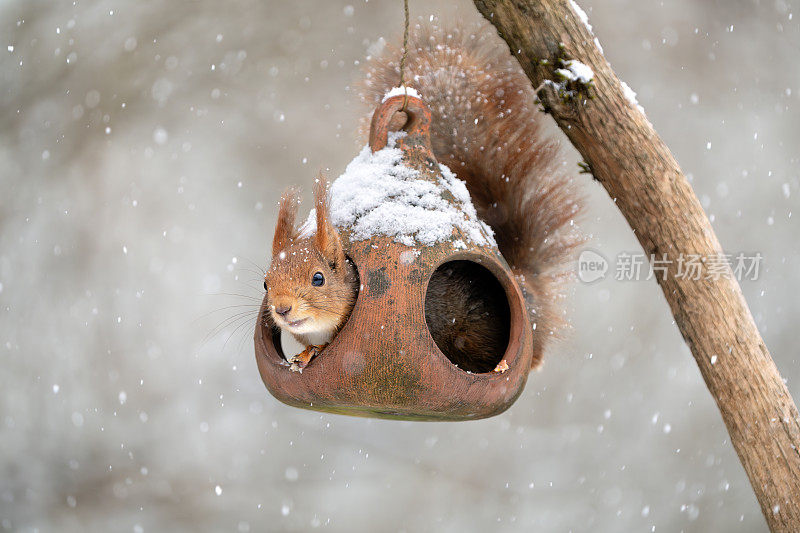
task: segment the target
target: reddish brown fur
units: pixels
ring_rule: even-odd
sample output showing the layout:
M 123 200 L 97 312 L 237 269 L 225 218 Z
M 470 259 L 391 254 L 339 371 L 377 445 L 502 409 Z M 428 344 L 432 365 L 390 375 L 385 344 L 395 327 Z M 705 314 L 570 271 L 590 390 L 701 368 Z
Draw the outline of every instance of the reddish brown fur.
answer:
M 570 278 L 565 267 L 572 251 L 583 240 L 571 224 L 580 210 L 581 198 L 564 166 L 560 143 L 544 136 L 534 93 L 529 81 L 504 44 L 487 24 L 468 29 L 417 27 L 410 39 L 405 78 L 419 91 L 432 112 L 431 138 L 435 156 L 465 181 L 479 214 L 494 229 L 499 248 L 518 278 L 525 294 L 532 323 L 536 330 L 533 367 L 540 364 L 547 341 L 566 325 L 559 301 L 564 298 L 566 280 Z M 392 48 L 368 63 L 365 78 L 359 88 L 362 100 L 373 110 L 384 94 L 398 83 L 400 50 Z
M 276 325 L 288 331 L 304 345 L 318 345 L 326 343 L 343 325 L 351 311 L 358 293 L 358 278 L 354 267 L 346 259 L 338 233 L 330 223 L 327 201 L 327 181 L 320 178 L 315 189 L 318 231 L 308 236 L 299 235 L 294 225 L 297 202 L 297 194 L 293 189 L 286 192 L 281 200 L 273 246 L 273 256 L 271 265 L 265 277 L 268 298 L 269 320 Z M 325 283 L 319 287 L 311 285 L 312 278 L 316 272 L 323 273 Z M 292 309 L 284 316 L 278 315 L 275 306 Z M 291 325 L 302 320 L 299 326 Z
M 480 279 L 481 274 L 492 275 L 476 263 L 465 261 L 453 261 L 434 271 L 428 284 L 425 303 L 425 316 L 431 334 L 437 344 L 452 362 L 465 370 L 476 373 L 491 372 L 501 360 L 509 340 L 508 329 L 511 315 L 499 281 Z
M 319 178 L 315 188 L 315 202 L 316 224 L 317 229 L 315 237 L 315 241 L 317 248 L 331 264 L 340 266 L 344 264 L 345 260 L 345 255 L 339 234 L 330 221 L 329 215 L 327 181 L 323 178 Z
M 275 232 L 273 240 L 273 247 L 272 252 L 274 256 L 287 247 L 295 236 L 295 223 L 299 197 L 296 189 L 290 188 L 283 195 L 280 201 Z

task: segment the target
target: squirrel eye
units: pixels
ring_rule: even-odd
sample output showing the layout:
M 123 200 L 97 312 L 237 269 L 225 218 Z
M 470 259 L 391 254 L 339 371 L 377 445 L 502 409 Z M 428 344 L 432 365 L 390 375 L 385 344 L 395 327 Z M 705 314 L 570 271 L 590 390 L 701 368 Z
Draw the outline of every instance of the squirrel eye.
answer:
M 266 292 L 267 290 L 268 292 L 268 286 L 266 281 L 265 279 L 263 286 Z
M 322 273 L 321 272 L 317 272 L 312 276 L 312 280 L 311 282 L 313 286 L 322 286 L 324 283 L 324 277 Z

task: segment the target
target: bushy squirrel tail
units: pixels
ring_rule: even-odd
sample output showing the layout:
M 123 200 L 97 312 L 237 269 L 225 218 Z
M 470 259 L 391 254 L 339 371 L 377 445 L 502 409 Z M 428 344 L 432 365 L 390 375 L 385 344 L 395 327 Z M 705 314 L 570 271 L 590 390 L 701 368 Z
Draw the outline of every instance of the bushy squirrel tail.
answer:
M 467 28 L 456 27 L 442 28 L 426 24 L 416 26 L 410 38 L 405 77 L 408 86 L 417 89 L 432 112 L 431 140 L 435 156 L 466 183 L 479 216 L 492 227 L 500 250 L 516 275 L 524 293 L 534 332 L 534 367 L 539 365 L 549 342 L 566 324 L 561 304 L 571 275 L 565 267 L 573 249 L 583 241 L 573 222 L 580 210 L 581 199 L 565 162 L 560 143 L 551 139 L 542 130 L 543 113 L 538 110 L 532 85 L 506 46 L 487 23 Z M 373 109 L 390 89 L 398 85 L 401 49 L 387 46 L 383 53 L 368 60 L 364 79 L 357 88 L 363 101 Z

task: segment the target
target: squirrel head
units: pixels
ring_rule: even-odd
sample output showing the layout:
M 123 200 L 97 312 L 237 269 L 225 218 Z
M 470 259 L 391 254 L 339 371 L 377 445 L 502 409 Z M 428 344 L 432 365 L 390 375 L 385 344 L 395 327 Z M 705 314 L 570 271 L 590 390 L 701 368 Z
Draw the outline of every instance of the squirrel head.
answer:
M 327 180 L 320 178 L 315 189 L 315 209 L 316 231 L 310 228 L 299 231 L 295 228 L 296 211 L 299 200 L 296 190 L 291 189 L 284 194 L 281 199 L 273 244 L 271 265 L 265 276 L 269 312 L 275 324 L 296 336 L 336 333 L 349 315 L 356 300 L 358 288 L 355 268 L 346 257 L 339 234 L 331 223 L 327 197 Z

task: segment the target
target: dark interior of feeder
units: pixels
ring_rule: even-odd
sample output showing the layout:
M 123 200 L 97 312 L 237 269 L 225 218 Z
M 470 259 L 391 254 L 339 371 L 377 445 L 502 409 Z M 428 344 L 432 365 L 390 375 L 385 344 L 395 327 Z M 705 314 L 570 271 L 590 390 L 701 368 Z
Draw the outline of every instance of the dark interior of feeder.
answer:
M 504 289 L 498 280 L 488 269 L 474 262 L 460 260 L 444 263 L 433 274 L 427 288 L 425 307 L 426 322 L 433 338 L 439 348 L 447 358 L 461 369 L 475 373 L 491 372 L 503 358 L 509 342 L 510 332 L 510 308 Z
M 290 333 L 283 331 L 277 327 L 272 327 L 269 333 L 276 351 L 282 359 L 287 360 L 286 352 L 288 351 L 290 357 L 301 352 L 304 348 L 300 343 L 295 340 Z M 360 287 L 360 277 L 358 268 L 348 255 L 346 258 L 354 268 L 356 277 L 356 287 Z M 264 313 L 268 315 L 269 311 L 265 309 Z M 345 324 L 350 319 L 348 315 Z M 270 324 L 269 319 L 264 324 Z
M 276 351 L 282 359 L 287 360 L 283 350 L 282 333 L 279 328 L 272 328 L 270 332 L 272 340 L 274 346 Z

